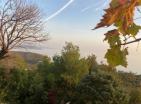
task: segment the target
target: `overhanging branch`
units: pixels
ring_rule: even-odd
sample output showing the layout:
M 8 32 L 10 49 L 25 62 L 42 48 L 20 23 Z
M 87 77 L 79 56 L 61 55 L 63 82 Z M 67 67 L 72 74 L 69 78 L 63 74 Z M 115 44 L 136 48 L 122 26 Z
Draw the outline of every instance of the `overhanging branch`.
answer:
M 139 39 L 136 39 L 132 41 L 121 44 L 122 45 L 126 45 L 137 42 L 141 41 L 141 38 L 137 38 Z

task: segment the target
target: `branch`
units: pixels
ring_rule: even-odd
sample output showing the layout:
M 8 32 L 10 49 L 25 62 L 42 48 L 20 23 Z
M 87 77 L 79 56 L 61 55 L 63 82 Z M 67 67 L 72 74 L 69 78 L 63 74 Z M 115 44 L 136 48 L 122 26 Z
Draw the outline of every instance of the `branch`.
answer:
M 125 45 L 137 42 L 141 41 L 141 38 L 137 38 L 139 39 L 136 39 L 132 41 L 125 43 L 124 43 L 120 45 Z

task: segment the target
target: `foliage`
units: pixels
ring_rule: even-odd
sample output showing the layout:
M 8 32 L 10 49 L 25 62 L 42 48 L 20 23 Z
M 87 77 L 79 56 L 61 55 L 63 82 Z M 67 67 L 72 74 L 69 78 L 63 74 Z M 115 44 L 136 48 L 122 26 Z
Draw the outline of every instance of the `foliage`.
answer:
M 38 65 L 37 73 L 41 73 L 40 74 L 43 78 L 44 85 L 46 89 L 50 89 L 54 87 L 56 85 L 54 85 L 56 77 L 54 76 L 58 75 L 54 73 L 54 66 L 53 66 L 50 58 L 48 57 L 44 57 L 40 63 Z
M 9 76 L 7 92 L 8 96 L 6 98 L 7 101 L 11 103 L 9 104 L 24 104 L 22 103 L 27 104 L 47 104 L 48 102 L 48 95 L 46 90 L 44 89 L 43 85 L 43 81 L 42 76 L 37 73 L 32 72 L 23 70 L 19 70 L 13 69 L 10 74 Z
M 130 94 L 130 103 L 128 104 L 140 104 L 141 102 L 141 92 L 140 88 L 138 89 L 132 89 L 132 90 Z
M 84 58 L 80 58 L 79 47 L 74 45 L 71 43 L 66 43 L 66 45 L 63 49 L 61 55 L 62 56 L 55 56 L 54 59 L 55 65 L 58 67 L 56 67 L 60 74 L 60 75 L 57 81 L 56 80 L 57 91 L 58 99 L 58 103 L 66 102 L 70 100 L 74 94 L 76 85 L 78 84 L 82 77 L 83 78 L 87 73 L 88 75 L 88 67 L 87 60 Z
M 95 28 L 95 29 L 99 28 L 104 27 L 114 26 L 115 28 L 115 29 L 108 31 L 105 35 L 106 38 L 103 40 L 108 41 L 108 42 L 110 46 L 110 50 L 109 48 L 105 56 L 105 57 L 110 65 L 113 67 L 120 65 L 127 67 L 127 61 L 126 57 L 128 54 L 128 52 L 127 47 L 122 47 L 122 45 L 131 44 L 129 43 L 137 42 L 141 40 L 141 38 L 137 39 L 136 38 L 136 37 L 138 33 L 141 28 L 141 26 L 136 24 L 135 20 L 134 19 L 135 16 L 134 16 L 136 9 L 134 8 L 137 8 L 140 13 L 140 11 L 138 7 L 141 6 L 141 0 L 111 0 L 111 1 L 110 5 L 108 9 L 105 9 L 105 15 L 104 13 L 102 20 L 101 18 L 100 24 L 99 22 Z M 135 39 L 132 41 L 128 41 L 132 39 Z
M 128 96 L 124 90 L 122 90 L 118 84 L 119 83 L 115 81 L 112 77 L 112 76 L 105 73 L 100 73 L 98 74 L 98 73 L 93 75 L 89 75 L 82 79 L 82 80 L 78 86 L 77 85 L 77 90 L 76 94 L 77 93 L 74 99 L 74 100 L 73 104 L 128 104 Z M 77 97 L 78 96 L 80 97 Z
M 126 48 L 122 50 L 121 49 L 119 46 L 116 46 L 112 47 L 110 50 L 109 48 L 106 54 L 105 53 L 105 58 L 106 58 L 108 63 L 113 67 L 120 65 L 127 67 L 125 66 L 127 66 L 126 55 L 128 55 L 128 53 L 127 48 Z
M 5 69 L 1 68 L 0 69 L 0 103 L 5 103 L 6 101 L 5 97 L 7 97 L 8 96 L 7 91 L 7 82 L 5 76 Z
M 140 86 L 140 81 L 138 81 L 138 76 L 133 73 L 132 73 L 118 72 L 118 74 L 120 78 L 123 82 L 122 84 L 125 86 L 131 87 L 135 86 L 133 87 L 136 87 Z
M 87 61 L 89 68 L 89 75 L 91 75 L 92 71 L 97 70 L 98 66 L 97 59 L 96 61 L 96 56 L 93 54 L 87 57 Z
M 22 67 L 18 69 L 10 69 L 8 74 L 5 68 L 0 68 L 0 103 L 15 104 L 52 104 L 50 103 L 57 104 L 64 104 L 68 102 L 71 104 L 128 104 L 133 104 L 140 103 L 140 88 L 141 76 L 133 73 L 118 72 L 116 69 L 111 66 L 101 63 L 100 65 L 96 60 L 96 56 L 93 54 L 85 58 L 80 56 L 79 47 L 70 43 L 66 43 L 60 55 L 55 55 L 52 60 L 48 57 L 44 57 L 38 64 L 38 68 L 33 70 L 25 70 L 26 68 L 22 69 Z M 19 63 L 23 63 L 20 60 Z
M 71 43 L 66 43 L 66 45 L 63 49 L 61 55 L 62 56 L 57 56 L 56 58 L 56 56 L 53 58 L 55 62 L 55 66 L 56 64 L 59 71 L 60 69 L 61 73 L 60 76 L 66 80 L 70 83 L 75 83 L 79 82 L 79 81 L 82 77 L 88 73 L 88 66 L 86 62 L 86 59 L 84 58 L 80 58 L 79 47 L 74 45 Z

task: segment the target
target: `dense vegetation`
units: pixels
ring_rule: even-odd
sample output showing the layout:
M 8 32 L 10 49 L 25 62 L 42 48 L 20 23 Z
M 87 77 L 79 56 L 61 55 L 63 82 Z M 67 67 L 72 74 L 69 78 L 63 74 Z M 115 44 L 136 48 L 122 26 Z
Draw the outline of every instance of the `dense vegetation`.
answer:
M 141 0 L 111 0 L 109 7 L 106 9 L 102 19 L 101 20 L 94 29 L 111 26 L 115 29 L 108 31 L 105 35 L 105 39 L 103 39 L 109 43 L 109 48 L 105 56 L 107 60 L 108 64 L 98 63 L 94 54 L 87 57 L 81 57 L 79 47 L 70 43 L 66 43 L 62 50 L 60 55 L 56 55 L 51 58 L 46 56 L 45 57 L 37 54 L 27 53 L 18 53 L 10 55 L 10 50 L 15 47 L 19 46 L 26 41 L 33 42 L 39 42 L 47 40 L 47 35 L 43 34 L 42 27 L 43 23 L 40 12 L 39 8 L 35 5 L 31 5 L 23 0 L 4 0 L 1 4 L 0 13 L 0 104 L 69 104 L 134 104 L 141 104 L 141 75 L 137 75 L 133 73 L 127 73 L 118 71 L 115 67 L 119 65 L 125 66 L 126 68 L 128 64 L 126 58 L 128 54 L 128 50 L 125 45 L 132 43 L 141 41 L 141 38 L 136 38 L 141 26 L 136 24 L 134 17 L 134 12 L 139 11 L 137 12 L 141 13 L 139 6 L 141 6 Z M 66 9 L 66 6 L 62 7 Z M 60 9 L 61 12 L 64 9 Z
M 17 66 L 10 68 L 9 66 L 8 71 L 1 63 L 0 74 L 0 103 L 13 104 L 66 104 L 68 101 L 71 104 L 141 104 L 141 89 L 140 91 L 141 83 L 141 75 L 136 75 L 132 73 L 119 72 L 111 67 L 105 64 L 99 64 L 96 60 L 96 56 L 93 54 L 87 57 L 82 57 L 79 51 L 79 47 L 70 43 L 66 43 L 66 46 L 62 50 L 60 55 L 55 55 L 52 59 L 48 57 L 43 57 L 41 62 L 37 62 L 37 66 L 33 67 L 33 69 L 26 67 L 25 63 L 25 61 L 19 61 L 19 63 L 24 64 L 25 66 L 20 68 Z

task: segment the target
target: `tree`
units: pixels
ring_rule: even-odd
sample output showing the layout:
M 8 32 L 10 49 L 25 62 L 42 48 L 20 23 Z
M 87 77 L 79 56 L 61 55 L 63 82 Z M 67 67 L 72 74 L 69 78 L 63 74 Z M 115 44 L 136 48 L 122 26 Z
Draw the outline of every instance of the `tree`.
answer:
M 44 81 L 44 84 L 45 88 L 50 89 L 54 87 L 55 80 L 55 76 L 57 75 L 55 71 L 54 72 L 53 62 L 50 61 L 52 60 L 48 57 L 44 57 L 42 61 L 39 63 L 37 73 L 41 73 L 39 74 L 43 77 Z
M 88 56 L 87 60 L 88 62 L 89 70 L 89 74 L 90 76 L 93 70 L 97 70 L 98 64 L 96 60 L 96 56 L 93 54 L 89 56 Z
M 105 73 L 97 73 L 95 74 L 89 75 L 82 79 L 80 83 L 78 85 L 76 91 L 76 95 L 75 95 L 73 100 L 72 98 L 72 103 L 70 104 L 128 104 L 128 100 L 129 100 L 128 96 L 124 90 L 119 86 L 118 82 L 115 81 L 112 77 L 112 76 Z
M 49 57 L 45 56 L 45 58 L 44 56 L 42 60 L 38 65 L 38 69 L 43 70 L 49 70 L 49 68 L 51 63 L 50 59 L 51 60 Z
M 0 56 L 1 58 L 5 56 L 9 51 L 10 50 L 16 47 L 21 45 L 22 43 L 26 41 L 35 42 L 39 42 L 44 41 L 46 40 L 46 36 L 41 34 L 41 26 L 42 22 L 41 18 L 41 14 L 38 7 L 35 5 L 29 4 L 24 0 L 3 0 L 3 2 L 1 2 L 0 15 Z
M 109 31 L 106 33 L 105 34 L 105 38 L 104 40 L 108 42 L 110 47 L 107 52 L 105 56 L 110 66 L 114 67 L 120 65 L 127 67 L 127 61 L 126 57 L 128 54 L 128 49 L 125 45 L 132 43 L 141 41 L 141 38 L 136 38 L 140 29 L 141 29 L 141 26 L 136 23 L 135 20 L 135 13 L 141 13 L 139 6 L 141 6 L 141 0 L 111 0 L 110 5 L 108 9 L 105 9 L 105 14 L 104 14 L 102 19 L 101 20 L 94 29 L 94 30 L 102 27 L 107 27 L 112 26 L 116 27 L 114 29 Z M 138 17 L 137 19 L 139 19 Z
M 80 57 L 79 47 L 75 45 L 74 46 L 71 42 L 67 42 L 63 49 L 62 50 L 61 55 L 57 55 L 53 57 L 54 67 L 52 67 L 53 69 L 52 73 L 53 72 L 54 74 L 56 79 L 55 82 L 55 88 L 57 95 L 57 100 L 58 104 L 63 104 L 68 102 L 72 96 L 74 96 L 75 88 L 76 86 L 83 77 L 88 74 L 88 69 L 89 69 L 87 61 L 87 59 L 83 58 Z
M 63 48 L 61 57 L 62 61 L 61 65 L 62 65 L 64 69 L 62 69 L 63 71 L 61 74 L 62 77 L 71 82 L 75 82 L 75 83 L 79 82 L 79 81 L 84 75 L 88 74 L 88 66 L 87 62 L 85 58 L 80 58 L 79 47 L 75 45 L 73 45 L 73 44 L 69 42 L 65 44 L 67 45 Z
M 13 69 L 9 75 L 9 79 L 7 79 L 8 84 L 6 93 L 7 93 L 6 99 L 5 97 L 7 103 L 14 104 L 24 104 L 22 103 L 27 104 L 48 104 L 48 93 L 46 89 L 44 87 L 43 77 L 40 74 L 33 71 L 25 70 Z

